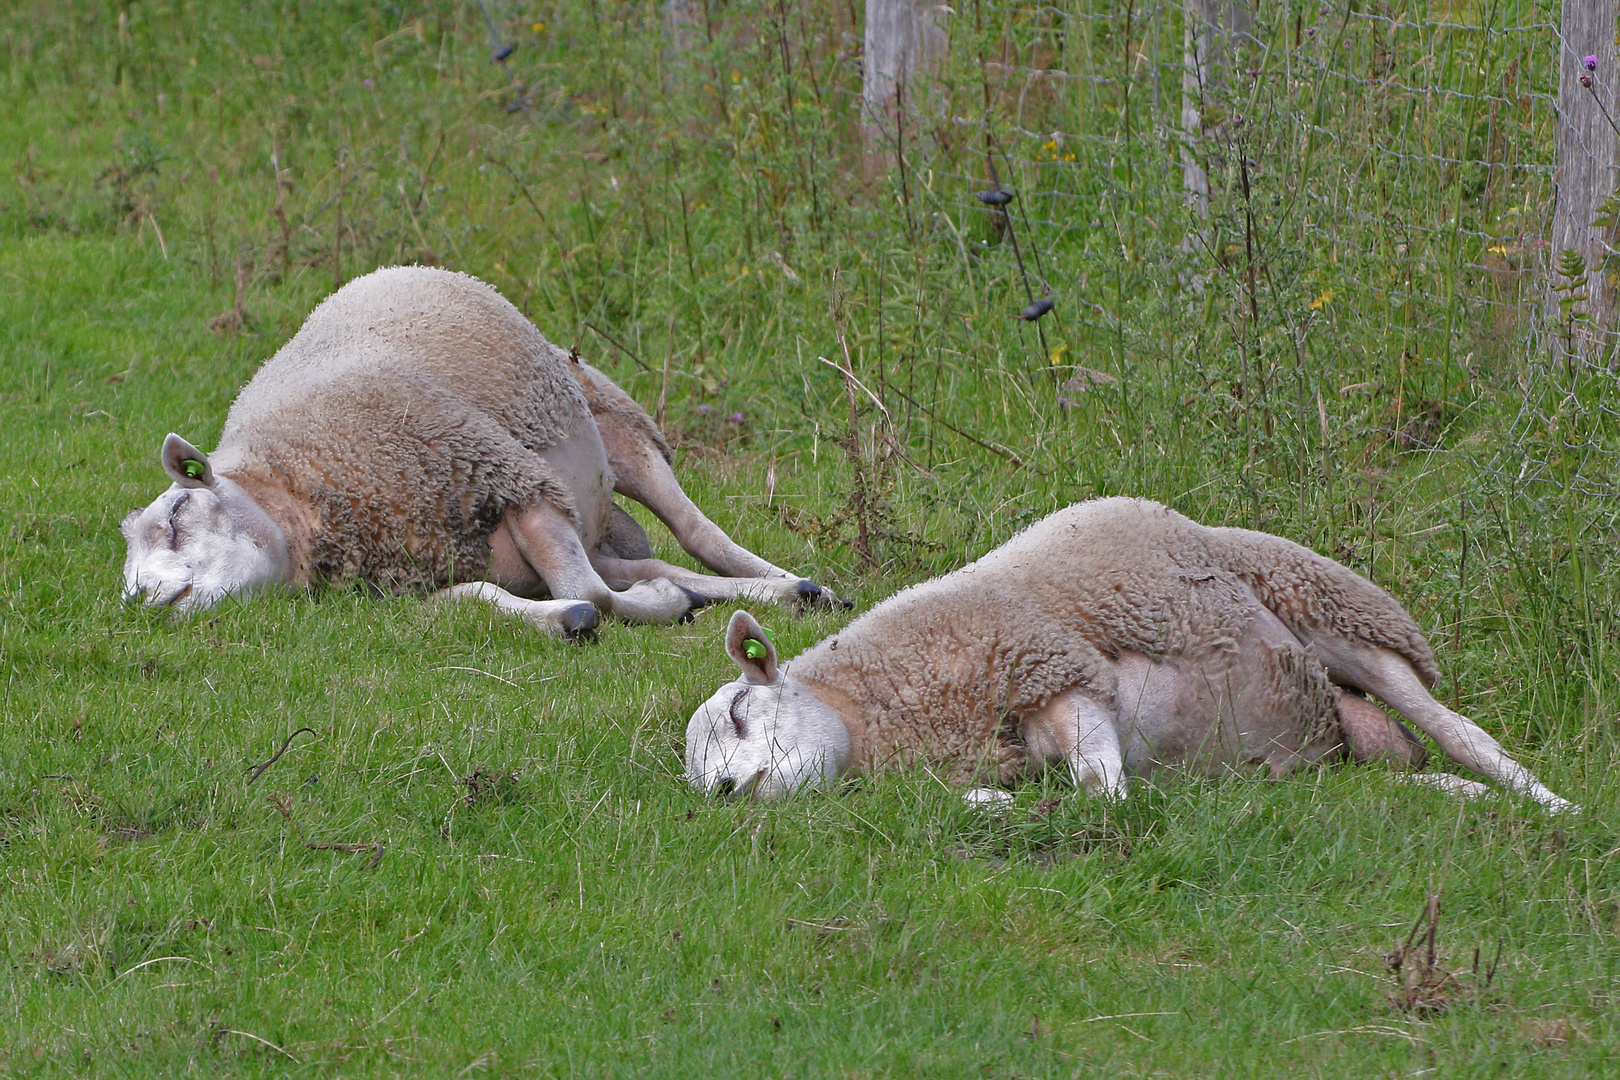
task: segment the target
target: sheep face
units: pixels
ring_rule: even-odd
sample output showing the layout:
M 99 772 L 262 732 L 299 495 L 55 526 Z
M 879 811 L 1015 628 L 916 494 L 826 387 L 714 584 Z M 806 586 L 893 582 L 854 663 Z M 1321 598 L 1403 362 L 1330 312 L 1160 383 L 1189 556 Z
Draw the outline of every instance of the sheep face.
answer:
M 836 713 L 778 667 L 775 650 L 756 621 L 740 610 L 734 614 L 727 628 L 726 649 L 741 668 L 742 677 L 722 687 L 696 710 L 688 724 L 685 749 L 686 775 L 691 785 L 708 795 L 750 795 L 762 798 L 779 798 L 830 784 L 843 771 L 850 754 L 849 732 Z
M 183 611 L 206 610 L 232 595 L 240 595 L 286 581 L 291 573 L 284 535 L 271 518 L 244 490 L 225 477 L 215 477 L 205 455 L 175 434 L 170 434 L 162 447 L 163 465 L 175 484 L 144 509 L 131 512 L 119 526 L 128 546 L 123 573 L 123 596 L 126 602 L 141 600 L 151 606 L 167 606 Z

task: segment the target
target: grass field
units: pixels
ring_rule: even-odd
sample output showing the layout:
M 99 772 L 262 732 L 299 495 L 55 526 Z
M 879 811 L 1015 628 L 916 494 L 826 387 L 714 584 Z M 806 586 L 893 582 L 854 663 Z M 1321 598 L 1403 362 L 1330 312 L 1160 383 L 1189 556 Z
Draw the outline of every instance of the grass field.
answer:
M 965 137 L 940 124 L 895 175 L 861 179 L 849 7 L 717 4 L 688 68 L 667 56 L 654 6 L 559 0 L 490 6 L 511 72 L 490 63 L 489 31 L 477 4 L 17 3 L 0 12 L 0 164 L 0 816 L 0 1074 L 24 1076 L 1598 1076 L 1620 1055 L 1620 805 L 1610 384 L 1593 372 L 1542 416 L 1545 361 L 1521 302 L 1494 289 L 1461 229 L 1496 230 L 1540 191 L 1504 192 L 1462 170 L 1360 179 L 1414 222 L 1449 206 L 1455 228 L 1395 249 L 1380 221 L 1326 238 L 1288 194 L 1355 173 L 1348 136 L 1303 150 L 1281 111 L 1252 147 L 1269 261 L 1253 276 L 1188 263 L 1163 146 L 1128 142 L 1065 195 L 1075 227 L 1017 221 L 1061 304 L 1041 333 L 1006 316 L 1025 301 L 1004 237 L 967 196 L 984 178 Z M 163 489 L 155 451 L 167 430 L 212 447 L 232 394 L 335 284 L 383 264 L 423 260 L 476 273 L 666 416 L 687 491 L 743 544 L 869 605 L 903 585 L 975 557 L 1046 511 L 1098 493 L 1151 495 L 1205 520 L 1270 528 L 1334 555 L 1391 589 L 1430 631 L 1446 676 L 1439 689 L 1586 813 L 1560 821 L 1509 798 L 1461 804 L 1368 770 L 1322 770 L 1279 782 L 1166 780 L 1105 807 L 1052 780 L 997 814 L 972 810 L 924 772 L 868 777 L 836 795 L 769 806 L 701 801 L 680 780 L 679 745 L 689 711 L 728 675 L 718 609 L 681 628 L 607 626 L 594 648 L 556 643 L 487 611 L 342 589 L 256 599 L 183 621 L 120 606 L 118 519 Z M 1392 139 L 1422 130 L 1496 146 L 1471 123 L 1301 92 L 1321 129 Z M 1088 99 L 1045 101 L 1078 131 L 1180 107 L 1099 84 Z M 789 656 L 849 617 L 756 610 Z M 1438 893 L 1433 971 L 1420 942 L 1396 974 L 1385 964 Z M 1008 182 L 1042 185 L 1056 151 L 1002 161 Z M 960 11 L 960 50 L 1002 31 L 978 5 Z M 845 346 L 886 416 L 829 367 Z M 1083 47 L 1105 57 L 1113 23 L 1094 22 Z M 1527 108 L 1524 155 L 1551 136 Z

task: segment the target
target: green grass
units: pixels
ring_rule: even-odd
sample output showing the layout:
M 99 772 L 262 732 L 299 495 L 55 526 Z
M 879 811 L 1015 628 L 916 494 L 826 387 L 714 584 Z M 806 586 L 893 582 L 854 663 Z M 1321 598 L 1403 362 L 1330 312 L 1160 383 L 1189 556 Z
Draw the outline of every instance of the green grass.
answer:
M 963 7 L 946 85 L 989 119 L 1058 303 L 1045 346 L 1007 314 L 1025 302 L 1011 254 L 968 194 L 984 182 L 980 129 L 942 124 L 920 133 L 905 174 L 861 181 L 847 6 L 720 5 L 688 72 L 668 70 L 653 5 L 493 4 L 520 86 L 492 65 L 477 5 L 32 4 L 0 14 L 0 164 L 0 841 L 0 1072 L 6 1075 L 1593 1076 L 1616 1056 L 1620 929 L 1613 541 L 1611 376 L 1591 365 L 1566 395 L 1525 296 L 1530 262 L 1514 221 L 1540 208 L 1551 135 L 1541 98 L 1486 125 L 1482 103 L 1348 84 L 1320 73 L 1384 63 L 1484 95 L 1522 58 L 1519 93 L 1548 84 L 1524 38 L 1422 30 L 1424 20 L 1485 21 L 1481 5 L 1413 6 L 1405 30 L 1321 22 L 1337 53 L 1275 49 L 1256 63 L 1319 73 L 1251 107 L 1263 252 L 1256 285 L 1183 247 L 1174 150 L 1141 135 L 1179 116 L 1179 100 L 1147 93 L 1149 68 L 1177 85 L 1178 23 L 1125 40 L 1119 6 L 1097 0 L 1062 17 Z M 1118 808 L 1038 784 L 1001 815 L 972 811 L 925 773 L 868 777 L 836 795 L 768 806 L 700 801 L 680 781 L 679 745 L 689 711 L 727 676 L 720 609 L 677 629 L 609 625 L 595 648 L 566 647 L 487 611 L 337 589 L 172 620 L 118 604 L 119 518 L 163 488 L 155 451 L 169 429 L 211 447 L 233 393 L 340 278 L 425 257 L 490 279 L 558 343 L 578 346 L 651 408 L 669 357 L 668 418 L 686 488 L 739 541 L 868 605 L 904 584 L 979 555 L 1043 512 L 1100 493 L 1152 495 L 1207 520 L 1273 528 L 1373 573 L 1431 630 L 1453 700 L 1587 813 L 1564 822 L 1506 798 L 1462 805 L 1366 769 L 1140 787 Z M 1126 44 L 1149 59 L 1132 80 L 1026 97 L 1026 128 L 1071 132 L 1072 163 L 1009 126 L 1020 80 L 986 84 L 978 54 L 1113 73 Z M 1431 889 L 1440 891 L 1439 964 L 1459 974 L 1441 1011 L 1403 1013 L 1382 957 L 1405 940 Z M 757 610 L 789 656 L 847 618 Z M 852 442 L 839 335 L 889 422 L 861 394 Z M 1083 366 L 1114 377 L 1059 402 L 1048 368 Z M 869 559 L 856 550 L 855 484 L 869 494 Z M 1221 229 L 1241 229 L 1243 206 L 1227 188 L 1214 202 Z M 1509 272 L 1480 267 L 1485 236 L 1503 238 Z M 244 332 L 209 325 L 235 305 L 240 267 Z

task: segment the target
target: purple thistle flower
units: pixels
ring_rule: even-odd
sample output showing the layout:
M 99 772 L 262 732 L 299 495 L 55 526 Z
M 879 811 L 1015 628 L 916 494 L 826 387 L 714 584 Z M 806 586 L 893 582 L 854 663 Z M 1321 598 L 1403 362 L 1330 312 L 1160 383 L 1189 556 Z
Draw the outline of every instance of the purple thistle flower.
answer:
M 371 78 L 367 78 L 363 80 L 363 86 L 367 88 L 374 88 L 374 82 Z
M 711 411 L 711 407 L 706 403 L 702 403 L 697 406 L 696 410 L 699 414 L 706 415 Z
M 740 425 L 744 419 L 742 412 L 734 412 L 728 418 L 730 423 Z
M 1595 71 L 1598 61 L 1598 57 L 1595 54 L 1584 57 L 1582 63 L 1587 71 Z

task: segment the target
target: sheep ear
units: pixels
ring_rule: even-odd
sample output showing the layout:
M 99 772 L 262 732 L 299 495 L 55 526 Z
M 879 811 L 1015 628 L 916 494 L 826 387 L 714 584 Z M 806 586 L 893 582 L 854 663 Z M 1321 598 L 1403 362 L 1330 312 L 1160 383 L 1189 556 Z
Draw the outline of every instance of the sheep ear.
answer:
M 760 624 L 745 611 L 738 610 L 732 616 L 727 626 L 725 642 L 726 651 L 738 665 L 746 682 L 761 685 L 773 685 L 780 679 L 776 651 Z
M 177 434 L 170 433 L 163 442 L 160 457 L 164 469 L 175 482 L 183 487 L 190 488 L 213 487 L 214 475 L 206 455 Z

